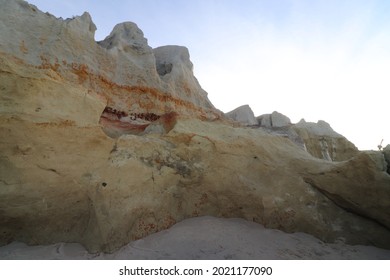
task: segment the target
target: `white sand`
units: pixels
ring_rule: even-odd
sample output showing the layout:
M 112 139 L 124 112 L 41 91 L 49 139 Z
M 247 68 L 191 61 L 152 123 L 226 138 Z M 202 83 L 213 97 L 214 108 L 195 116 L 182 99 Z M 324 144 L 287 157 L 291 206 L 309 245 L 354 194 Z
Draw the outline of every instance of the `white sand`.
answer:
M 185 220 L 175 225 L 169 229 L 130 243 L 112 254 L 90 254 L 79 244 L 71 244 L 61 243 L 44 246 L 28 246 L 22 243 L 15 242 L 0 248 L 0 259 L 385 259 L 390 260 L 390 251 L 370 246 L 352 246 L 341 243 L 333 244 L 327 244 L 307 234 L 301 233 L 288 234 L 278 230 L 266 229 L 261 225 L 240 219 L 226 219 L 210 217 L 201 217 Z

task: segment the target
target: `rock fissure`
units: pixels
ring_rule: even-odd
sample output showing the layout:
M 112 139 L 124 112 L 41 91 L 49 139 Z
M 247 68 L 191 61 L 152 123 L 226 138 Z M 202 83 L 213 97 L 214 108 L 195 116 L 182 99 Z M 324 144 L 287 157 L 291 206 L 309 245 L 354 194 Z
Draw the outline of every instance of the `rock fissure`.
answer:
M 348 201 L 343 197 L 337 194 L 333 193 L 330 192 L 316 184 L 313 179 L 309 178 L 304 178 L 304 181 L 312 187 L 318 191 L 326 197 L 336 205 L 346 211 L 375 223 L 387 229 L 388 230 L 390 230 L 390 229 L 387 225 L 382 223 L 373 217 L 366 214 L 362 211 L 358 211 L 357 209 L 361 208 L 360 206 L 351 201 Z
M 40 169 L 54 173 L 60 176 L 62 175 L 60 174 L 59 174 L 57 170 L 53 168 L 49 168 L 41 166 L 37 164 L 36 166 Z

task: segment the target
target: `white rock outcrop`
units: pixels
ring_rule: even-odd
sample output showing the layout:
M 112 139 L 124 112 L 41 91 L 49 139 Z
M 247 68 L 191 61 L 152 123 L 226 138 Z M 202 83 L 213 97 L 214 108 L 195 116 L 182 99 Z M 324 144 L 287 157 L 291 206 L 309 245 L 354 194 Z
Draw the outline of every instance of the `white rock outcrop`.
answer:
M 337 138 L 338 137 L 343 137 L 343 136 L 332 129 L 330 125 L 326 122 L 322 120 L 320 120 L 316 123 L 312 122 L 307 122 L 303 119 L 302 119 L 297 123 L 295 125 L 296 128 L 304 129 L 309 133 L 316 136 L 333 137 Z
M 249 105 L 243 105 L 227 113 L 225 113 L 225 116 L 235 121 L 245 125 L 257 125 L 258 123 L 257 119 L 256 119 L 252 110 Z
M 257 117 L 258 124 L 263 127 L 268 127 L 266 128 L 275 127 L 283 127 L 291 125 L 291 120 L 286 116 L 276 111 L 275 111 L 270 114 L 264 114 L 262 115 Z
M 272 125 L 271 114 L 264 114 L 262 115 L 261 115 L 257 117 L 256 118 L 258 122 L 258 123 L 260 126 L 269 128 L 273 126 Z
M 291 120 L 286 116 L 276 111 L 274 111 L 271 115 L 272 122 L 272 126 L 275 127 L 282 127 L 287 126 L 291 124 Z
M 174 46 L 164 46 L 153 49 L 153 51 L 155 58 L 156 69 L 162 81 L 166 83 L 170 92 L 175 93 L 180 93 L 179 97 L 197 106 L 202 106 L 210 110 L 216 110 L 207 97 L 207 92 L 203 90 L 193 73 L 193 65 L 190 59 L 189 51 L 186 47 L 178 46 Z
M 303 118 L 301 121 L 293 125 L 292 127 L 302 139 L 308 152 L 314 156 L 323 159 L 330 161 L 341 161 L 350 159 L 358 153 L 356 146 L 343 136 L 332 129 L 330 125 L 326 121 L 321 120 L 316 123 L 310 122 L 306 122 Z

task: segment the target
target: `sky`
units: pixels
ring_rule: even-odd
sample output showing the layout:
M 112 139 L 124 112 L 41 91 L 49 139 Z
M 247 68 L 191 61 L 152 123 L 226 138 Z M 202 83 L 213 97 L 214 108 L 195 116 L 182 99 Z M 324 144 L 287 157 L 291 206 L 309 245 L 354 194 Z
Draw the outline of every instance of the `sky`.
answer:
M 108 35 L 116 24 L 126 21 L 135 22 L 142 30 L 150 46 L 175 45 L 185 46 L 189 49 L 195 75 L 211 101 L 218 109 L 227 112 L 245 104 L 249 105 L 256 116 L 277 111 L 289 117 L 294 124 L 303 118 L 309 122 L 324 120 L 330 124 L 334 130 L 346 137 L 361 150 L 375 150 L 383 138 L 383 145 L 390 144 L 390 1 L 384 0 L 186 0 L 65 0 L 61 1 L 43 0 L 28 0 L 41 10 L 63 18 L 80 15 L 85 11 L 89 11 L 97 28 L 95 40 L 102 40 Z

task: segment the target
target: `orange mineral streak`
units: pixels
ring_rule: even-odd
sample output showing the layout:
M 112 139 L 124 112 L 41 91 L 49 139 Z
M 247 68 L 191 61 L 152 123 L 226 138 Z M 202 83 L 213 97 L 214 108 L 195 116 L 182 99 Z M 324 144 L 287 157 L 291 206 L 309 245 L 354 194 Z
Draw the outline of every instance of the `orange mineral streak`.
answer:
M 177 121 L 178 115 L 176 112 L 172 112 L 165 114 L 161 116 L 159 120 L 162 124 L 165 130 L 165 131 L 169 132 L 168 131 L 172 130 L 175 125 Z
M 111 108 L 121 108 L 114 112 L 102 112 L 100 123 L 103 127 L 111 127 L 124 132 L 131 131 L 142 132 L 151 123 L 156 121 L 162 124 L 166 131 L 170 131 L 175 124 L 177 116 L 186 116 L 203 120 L 216 120 L 221 118 L 220 112 L 211 108 L 203 108 L 196 105 L 191 102 L 173 96 L 168 92 L 164 92 L 156 88 L 147 86 L 145 81 L 140 83 L 127 85 L 115 83 L 106 76 L 94 73 L 87 64 L 70 63 L 63 59 L 61 61 L 54 57 L 40 56 L 41 64 L 37 65 L 27 63 L 22 59 L 18 57 L 0 52 L 0 60 L 5 62 L 10 61 L 12 65 L 16 66 L 15 70 L 19 69 L 19 66 L 23 66 L 23 68 L 36 69 L 30 73 L 34 73 L 42 78 L 48 78 L 67 83 L 74 83 L 84 87 L 88 90 L 88 94 L 94 96 L 107 104 L 106 109 Z M 122 117 L 127 117 L 145 120 L 147 122 L 143 123 L 121 120 Z M 187 87 L 184 91 L 190 91 Z M 112 117 L 116 114 L 116 118 Z
M 173 97 L 169 93 L 163 92 L 158 89 L 141 85 L 121 85 L 113 82 L 104 76 L 98 75 L 89 70 L 88 66 L 83 64 L 77 64 L 73 63 L 71 66 L 72 70 L 79 78 L 79 83 L 88 83 L 95 88 L 96 91 L 107 99 L 109 105 L 113 105 L 113 97 L 115 96 L 125 100 L 127 104 L 139 104 L 139 106 L 147 112 L 153 111 L 162 112 L 168 107 L 174 108 L 173 110 L 180 113 L 203 119 L 207 119 L 205 110 L 204 109 L 193 104 L 192 102 Z M 218 118 L 218 114 L 215 112 L 213 117 Z
M 60 66 L 61 66 L 56 57 L 55 62 L 56 63 L 51 63 L 49 59 L 41 55 L 40 58 L 42 62 L 43 63 L 35 68 L 42 69 L 50 69 L 56 72 L 61 76 L 61 73 L 59 71 Z
M 156 88 L 147 86 L 145 81 L 137 83 L 136 85 L 126 85 L 115 83 L 107 77 L 93 72 L 86 64 L 70 63 L 65 60 L 58 61 L 58 58 L 40 55 L 41 65 L 32 65 L 15 56 L 5 55 L 19 64 L 26 66 L 30 66 L 38 70 L 49 70 L 54 72 L 63 80 L 71 83 L 75 82 L 87 88 L 89 92 L 93 92 L 97 94 L 101 100 L 106 101 L 108 106 L 115 107 L 120 102 L 131 111 L 131 106 L 137 104 L 138 108 L 136 113 L 143 112 L 153 112 L 160 115 L 174 111 L 181 115 L 186 115 L 204 120 L 217 119 L 221 118 L 220 112 L 211 108 L 203 108 L 196 105 L 191 102 L 173 96 L 168 92 L 164 92 Z M 183 88 L 184 94 L 191 90 L 187 87 Z M 52 78 L 53 74 L 47 74 Z

